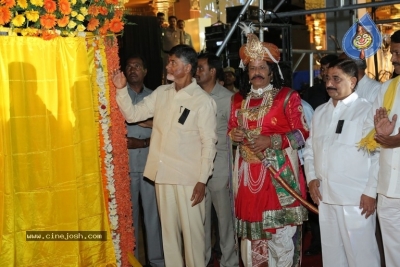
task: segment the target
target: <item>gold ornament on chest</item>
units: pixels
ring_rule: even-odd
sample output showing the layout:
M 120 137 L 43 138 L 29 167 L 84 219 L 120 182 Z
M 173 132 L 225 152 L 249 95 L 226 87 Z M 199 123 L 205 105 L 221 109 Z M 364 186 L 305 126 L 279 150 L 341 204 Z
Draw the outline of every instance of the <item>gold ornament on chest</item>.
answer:
M 279 90 L 274 88 L 274 89 L 264 92 L 261 96 L 255 95 L 252 94 L 254 93 L 249 93 L 246 99 L 242 103 L 242 107 L 240 111 L 239 109 L 239 113 L 245 118 L 251 121 L 255 121 L 259 120 L 265 116 L 269 111 L 272 107 L 273 101 Z M 261 99 L 262 97 L 262 101 L 260 105 L 258 106 L 253 107 L 249 107 L 250 101 L 253 100 L 257 99 Z

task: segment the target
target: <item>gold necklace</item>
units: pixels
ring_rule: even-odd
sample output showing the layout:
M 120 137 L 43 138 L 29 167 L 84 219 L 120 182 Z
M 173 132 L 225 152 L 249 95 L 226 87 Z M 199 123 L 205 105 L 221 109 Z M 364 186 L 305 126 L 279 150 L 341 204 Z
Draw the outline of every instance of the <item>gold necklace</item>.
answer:
M 245 118 L 251 121 L 259 120 L 263 118 L 269 111 L 272 106 L 275 97 L 279 91 L 279 89 L 273 88 L 272 90 L 268 90 L 261 94 L 260 96 L 258 95 L 253 96 L 252 92 L 247 95 L 246 100 L 242 102 L 242 105 L 241 112 Z M 263 99 L 260 105 L 255 107 L 249 107 L 250 101 L 252 99 L 258 99 L 262 97 Z

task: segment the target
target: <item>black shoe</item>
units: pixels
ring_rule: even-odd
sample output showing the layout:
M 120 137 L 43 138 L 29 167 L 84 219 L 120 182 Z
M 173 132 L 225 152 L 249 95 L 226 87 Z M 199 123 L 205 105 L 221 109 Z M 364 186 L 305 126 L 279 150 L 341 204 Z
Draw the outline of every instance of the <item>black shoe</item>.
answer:
M 310 256 L 317 255 L 321 254 L 321 250 L 320 248 L 310 247 L 309 246 L 309 250 L 308 248 L 304 253 L 305 256 Z

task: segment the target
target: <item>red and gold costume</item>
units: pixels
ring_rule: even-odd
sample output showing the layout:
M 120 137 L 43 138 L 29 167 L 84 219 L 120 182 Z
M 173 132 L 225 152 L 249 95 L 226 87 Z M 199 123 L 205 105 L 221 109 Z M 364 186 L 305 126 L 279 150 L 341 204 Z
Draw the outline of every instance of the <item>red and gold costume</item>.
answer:
M 250 93 L 245 100 L 239 93 L 235 94 L 232 103 L 230 118 L 228 126 L 228 132 L 237 127 L 249 132 L 253 135 L 266 135 L 271 137 L 271 148 L 268 148 L 263 152 L 275 169 L 279 171 L 280 175 L 294 189 L 304 197 L 306 196 L 306 186 L 304 176 L 299 164 L 297 150 L 308 136 L 308 129 L 304 117 L 300 96 L 290 88 L 284 87 L 280 89 L 270 89 L 260 96 Z M 247 140 L 238 146 L 236 158 L 236 169 L 233 186 L 234 187 L 236 183 L 235 202 L 236 230 L 239 237 L 250 240 L 271 239 L 272 235 L 276 233 L 276 229 L 289 225 L 301 225 L 303 221 L 307 219 L 307 210 L 284 189 L 275 180 L 269 169 L 263 165 L 259 158 L 246 146 Z M 297 260 L 299 257 L 300 239 L 297 241 L 296 247 Z
M 240 48 L 241 67 L 245 67 L 253 61 L 264 61 L 269 65 L 268 69 L 270 73 L 263 72 L 252 67 L 252 77 L 267 79 L 265 83 L 256 83 L 256 88 L 252 87 L 245 99 L 238 93 L 233 96 L 230 118 L 228 125 L 228 134 L 236 140 L 242 140 L 237 138 L 237 130 L 244 133 L 244 139 L 238 146 L 235 159 L 232 188 L 233 186 L 237 234 L 242 240 L 242 258 L 245 266 L 298 266 L 300 261 L 301 239 L 301 225 L 307 218 L 307 211 L 292 194 L 306 196 L 306 186 L 304 176 L 299 163 L 298 150 L 304 145 L 309 133 L 303 112 L 300 96 L 288 87 L 274 88 L 272 81 L 274 74 L 273 67 L 276 63 L 280 77 L 283 81 L 283 76 L 279 67 L 280 51 L 274 44 L 259 41 L 257 36 L 251 33 L 250 28 L 243 24 L 242 28 L 247 37 L 247 43 Z M 260 135 L 267 136 L 271 139 L 268 146 L 262 153 L 254 154 L 254 138 Z M 283 181 L 277 182 L 273 175 L 278 175 Z M 286 184 L 284 189 L 280 184 Z M 258 88 L 263 84 L 265 88 Z M 281 86 L 277 81 L 276 86 Z M 291 190 L 291 194 L 286 190 Z
M 305 181 L 302 171 L 297 162 L 291 163 L 288 154 L 293 154 L 292 149 L 296 152 L 294 158 L 298 161 L 297 154 L 298 143 L 293 134 L 302 133 L 303 142 L 308 136 L 308 129 L 304 118 L 300 96 L 289 88 L 285 87 L 280 90 L 276 89 L 269 90 L 260 98 L 253 98 L 250 93 L 246 100 L 239 94 L 235 94 L 232 104 L 228 130 L 238 127 L 251 132 L 255 135 L 261 134 L 271 136 L 272 148 L 268 148 L 264 153 L 276 170 L 280 170 L 280 175 L 295 189 L 305 197 Z M 270 238 L 270 233 L 275 233 L 275 229 L 288 225 L 300 225 L 307 217 L 307 210 L 275 181 L 271 173 L 251 151 L 247 146 L 239 144 L 238 173 L 238 188 L 235 200 L 235 212 L 237 219 L 237 231 L 239 236 L 252 240 Z M 288 96 L 286 105 L 283 104 Z M 265 105 L 260 106 L 263 101 Z

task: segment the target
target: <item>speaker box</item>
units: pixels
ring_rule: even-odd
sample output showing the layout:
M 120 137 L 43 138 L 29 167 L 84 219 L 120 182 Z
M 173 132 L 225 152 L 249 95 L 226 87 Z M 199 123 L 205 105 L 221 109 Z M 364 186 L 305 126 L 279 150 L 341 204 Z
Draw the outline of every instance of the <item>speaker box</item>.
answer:
M 305 0 L 286 0 L 279 8 L 277 12 L 283 12 L 301 9 L 305 9 Z M 264 9 L 267 10 L 271 10 L 273 9 L 279 4 L 280 0 L 265 0 L 263 1 Z
M 243 5 L 238 6 L 228 7 L 226 9 L 226 23 L 233 23 L 239 15 L 243 7 Z M 246 11 L 243 15 L 241 19 L 242 20 L 258 20 L 258 16 L 259 8 L 255 6 L 249 6 Z
M 224 24 L 219 24 L 221 25 L 216 25 L 205 27 L 205 37 L 206 39 L 221 38 L 219 37 L 224 38 L 225 36 L 225 31 L 226 25 Z

